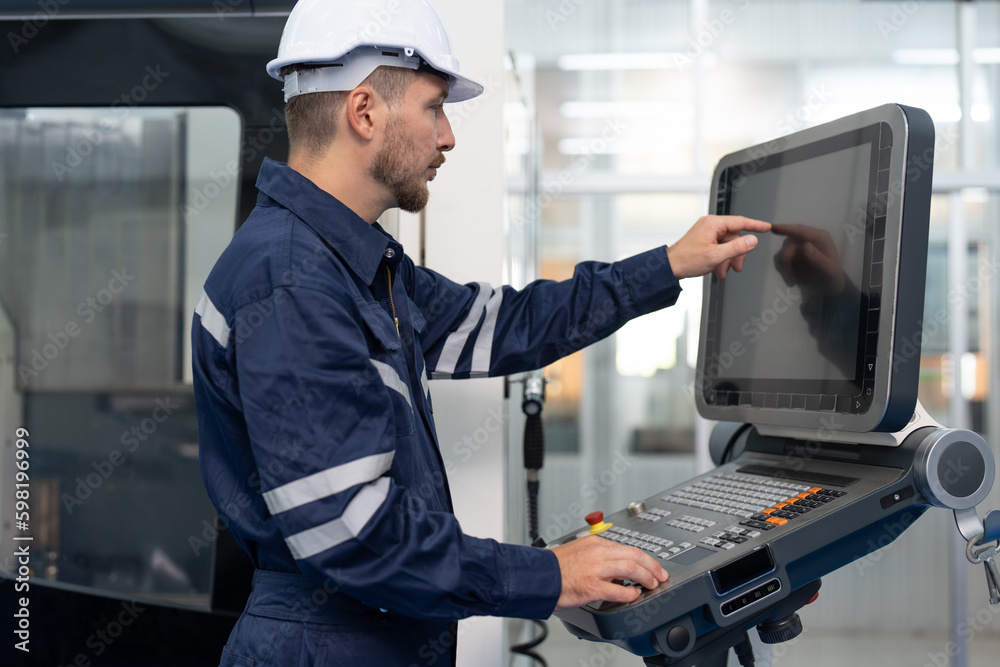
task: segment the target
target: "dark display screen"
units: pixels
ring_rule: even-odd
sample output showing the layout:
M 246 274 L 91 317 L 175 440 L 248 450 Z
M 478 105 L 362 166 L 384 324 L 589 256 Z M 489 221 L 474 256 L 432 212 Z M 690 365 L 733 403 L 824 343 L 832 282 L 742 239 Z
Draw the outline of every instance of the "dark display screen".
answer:
M 766 545 L 740 558 L 733 562 L 711 571 L 711 575 L 718 594 L 723 595 L 765 574 L 774 570 L 775 565 L 769 549 Z
M 726 169 L 719 185 L 718 212 L 755 218 L 773 223 L 772 232 L 757 235 L 760 245 L 746 257 L 742 273 L 730 272 L 725 280 L 712 279 L 712 296 L 717 311 L 710 316 L 707 336 L 706 401 L 718 404 L 755 404 L 760 407 L 821 409 L 834 409 L 837 396 L 860 397 L 873 370 L 877 330 L 869 334 L 873 321 L 877 327 L 885 221 L 881 179 L 880 160 L 888 166 L 889 146 L 880 151 L 880 126 L 873 125 Z

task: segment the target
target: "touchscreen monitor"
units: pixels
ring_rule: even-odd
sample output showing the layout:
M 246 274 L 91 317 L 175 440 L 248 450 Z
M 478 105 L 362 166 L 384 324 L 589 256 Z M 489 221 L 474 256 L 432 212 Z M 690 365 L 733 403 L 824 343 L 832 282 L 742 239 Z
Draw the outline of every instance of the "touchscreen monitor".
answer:
M 773 425 L 840 429 L 853 432 L 900 430 L 910 419 L 916 400 L 933 154 L 933 125 L 926 111 L 890 104 L 728 155 L 720 161 L 712 180 L 712 213 L 746 216 L 772 222 L 772 231 L 758 235 L 759 246 L 747 255 L 743 270 L 721 280 L 712 274 L 706 280 L 695 395 L 700 412 L 708 418 Z

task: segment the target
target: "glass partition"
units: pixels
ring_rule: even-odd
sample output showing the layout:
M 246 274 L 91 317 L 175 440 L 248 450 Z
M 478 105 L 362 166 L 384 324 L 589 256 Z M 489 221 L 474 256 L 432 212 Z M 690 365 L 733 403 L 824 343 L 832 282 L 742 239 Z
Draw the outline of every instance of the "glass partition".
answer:
M 0 110 L 0 328 L 4 436 L 24 427 L 29 444 L 30 522 L 27 532 L 5 524 L 3 532 L 32 536 L 30 569 L 36 578 L 123 594 L 163 598 L 200 607 L 208 606 L 212 563 L 208 526 L 216 515 L 204 491 L 198 464 L 198 439 L 190 372 L 190 324 L 194 306 L 211 266 L 235 230 L 241 122 L 237 113 L 227 108 L 121 108 L 29 108 Z M 1 464 L 3 485 L 14 478 L 13 457 L 6 449 Z M 14 514 L 4 493 L 4 517 Z
M 612 260 L 675 239 L 707 209 L 709 177 L 716 162 L 727 153 L 890 101 L 925 108 L 936 122 L 934 186 L 919 395 L 924 407 L 943 424 L 954 425 L 952 413 L 960 395 L 968 406 L 969 425 L 993 444 L 1000 415 L 1000 368 L 994 357 L 1000 331 L 996 293 L 1000 221 L 996 218 L 1000 182 L 996 114 L 1000 99 L 1000 7 L 995 3 L 895 3 L 807 0 L 716 0 L 555 3 L 506 0 L 507 44 L 523 67 L 534 124 L 535 173 L 510 180 L 511 193 L 538 202 L 538 262 L 544 277 L 567 277 L 575 260 Z M 556 535 L 571 531 L 590 509 L 609 511 L 680 482 L 711 465 L 706 453 L 711 425 L 698 417 L 688 394 L 684 351 L 697 342 L 700 284 L 688 280 L 678 305 L 628 325 L 611 338 L 551 366 L 546 425 L 554 446 L 541 474 L 540 515 Z M 942 602 L 949 594 L 947 544 L 955 528 L 945 512 L 932 511 L 893 545 L 830 577 L 806 621 L 811 634 L 773 654 L 773 664 L 792 664 L 830 652 L 831 663 L 844 662 L 857 632 L 880 631 L 865 648 L 900 647 L 899 664 L 931 664 L 957 633 Z M 995 663 L 997 617 L 969 642 L 974 665 Z M 557 630 L 549 640 L 566 664 L 591 659 L 595 649 L 574 640 L 560 644 Z M 985 603 L 981 577 L 969 568 L 968 614 L 972 618 Z M 958 54 L 968 51 L 974 64 L 963 94 Z M 948 252 L 957 226 L 967 231 L 966 252 Z M 973 30 L 960 33 L 959 11 L 974 11 Z M 967 336 L 958 359 L 952 357 L 954 331 Z M 964 278 L 955 286 L 953 261 L 965 256 Z M 564 521 L 565 508 L 575 501 L 582 511 Z M 628 664 L 635 657 L 615 654 L 608 664 Z M 601 479 L 619 461 L 623 475 Z M 997 506 L 1000 490 L 995 488 L 987 504 Z

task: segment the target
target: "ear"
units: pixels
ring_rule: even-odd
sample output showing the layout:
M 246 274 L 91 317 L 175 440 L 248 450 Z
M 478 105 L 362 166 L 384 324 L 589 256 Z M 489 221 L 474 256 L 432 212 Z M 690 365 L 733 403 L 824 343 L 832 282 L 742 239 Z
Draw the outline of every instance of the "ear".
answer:
M 346 100 L 345 109 L 349 126 L 363 141 L 371 141 L 374 136 L 375 119 L 373 117 L 373 112 L 379 104 L 378 99 L 373 90 L 367 86 L 362 85 L 349 92 Z

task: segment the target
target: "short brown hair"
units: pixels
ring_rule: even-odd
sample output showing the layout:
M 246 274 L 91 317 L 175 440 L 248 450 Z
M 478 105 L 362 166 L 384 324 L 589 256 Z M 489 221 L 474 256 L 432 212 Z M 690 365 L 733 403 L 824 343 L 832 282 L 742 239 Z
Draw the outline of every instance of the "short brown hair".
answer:
M 285 109 L 285 117 L 291 154 L 301 152 L 310 157 L 320 156 L 333 140 L 336 132 L 336 121 L 344 106 L 348 91 L 329 91 L 298 95 L 287 101 Z M 391 66 L 379 66 L 361 83 L 373 89 L 391 109 L 398 108 L 415 74 L 413 70 Z M 316 69 L 323 65 L 290 65 L 281 69 L 280 74 L 284 76 L 294 71 L 302 72 Z

